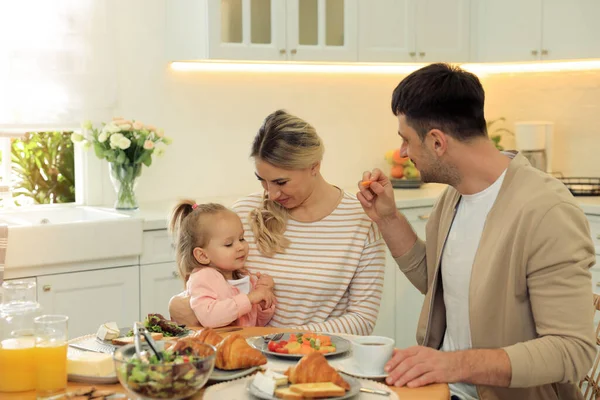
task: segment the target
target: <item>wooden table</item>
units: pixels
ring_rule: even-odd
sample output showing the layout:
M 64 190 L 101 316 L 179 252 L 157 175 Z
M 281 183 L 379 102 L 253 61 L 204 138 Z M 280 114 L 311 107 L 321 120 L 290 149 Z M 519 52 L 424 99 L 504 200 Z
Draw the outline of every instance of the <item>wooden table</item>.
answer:
M 447 384 L 435 384 L 424 387 L 414 389 L 403 387 L 402 388 L 390 387 L 398 396 L 402 400 L 448 400 L 450 396 Z M 224 332 L 220 333 L 223 337 L 231 333 L 236 333 L 246 337 L 263 335 L 281 332 L 298 332 L 296 330 L 276 328 L 252 327 L 233 332 Z M 109 390 L 119 393 L 126 393 L 125 389 L 119 384 L 109 385 L 93 385 L 69 382 L 68 387 L 69 391 L 79 387 L 88 387 L 93 386 L 98 389 Z M 31 392 L 23 393 L 7 394 L 3 392 L 0 396 L 2 400 L 31 400 L 35 399 L 35 393 Z M 190 399 L 194 400 L 202 400 L 204 389 L 203 389 Z

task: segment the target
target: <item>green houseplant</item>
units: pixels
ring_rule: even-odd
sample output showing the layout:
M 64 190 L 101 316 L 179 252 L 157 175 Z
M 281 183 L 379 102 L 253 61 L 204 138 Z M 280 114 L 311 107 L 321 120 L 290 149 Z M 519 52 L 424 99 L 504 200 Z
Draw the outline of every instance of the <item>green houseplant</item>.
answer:
M 75 176 L 73 143 L 69 139 L 71 132 L 37 132 L 25 134 L 22 138 L 11 139 L 11 159 L 13 179 L 13 188 L 12 193 L 19 205 L 19 198 L 30 198 L 36 204 L 70 203 L 75 201 Z
M 97 157 L 108 162 L 110 175 L 117 197 L 115 204 L 115 209 L 128 210 L 133 210 L 138 208 L 135 192 L 137 181 L 142 172 L 142 166 L 150 167 L 152 163 L 152 155 L 160 156 L 164 150 L 163 146 L 171 144 L 171 139 L 165 136 L 163 130 L 136 120 L 126 120 L 122 118 L 114 118 L 110 123 L 103 123 L 101 127 L 95 128 L 89 120 L 82 125 L 83 129 L 83 134 L 74 133 L 71 138 L 75 142 L 82 142 L 85 147 L 92 146 Z
M 500 143 L 502 137 L 502 133 L 506 133 L 514 136 L 513 132 L 505 128 L 497 128 L 493 130 L 491 128 L 499 122 L 504 122 L 507 120 L 503 117 L 501 117 L 496 119 L 488 121 L 486 123 L 488 134 L 490 138 L 494 143 L 498 150 L 503 151 L 504 147 Z

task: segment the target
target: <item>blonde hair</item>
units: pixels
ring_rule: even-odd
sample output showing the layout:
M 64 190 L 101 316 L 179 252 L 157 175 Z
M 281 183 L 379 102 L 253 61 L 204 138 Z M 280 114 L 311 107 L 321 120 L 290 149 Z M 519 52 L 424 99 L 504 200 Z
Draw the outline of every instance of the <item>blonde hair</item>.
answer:
M 283 110 L 278 110 L 267 116 L 254 139 L 252 147 L 251 157 L 257 158 L 278 168 L 289 170 L 297 170 L 309 168 L 322 160 L 324 152 L 324 146 L 314 127 L 302 119 L 290 114 Z M 250 212 L 249 219 L 250 226 L 255 236 L 258 249 L 261 253 L 269 257 L 277 253 L 283 253 L 290 243 L 284 235 L 287 224 L 288 210 L 276 202 L 268 199 L 268 194 L 265 190 L 261 207 Z
M 225 212 L 229 212 L 235 215 L 238 215 L 221 204 L 213 203 L 197 204 L 192 200 L 181 200 L 174 208 L 171 214 L 169 226 L 169 231 L 173 237 L 176 254 L 176 259 L 179 275 L 186 284 L 192 271 L 197 268 L 207 267 L 207 265 L 201 264 L 194 256 L 193 252 L 196 247 L 205 247 L 210 241 L 209 229 L 205 219 L 209 216 L 214 216 Z M 238 279 L 245 274 L 243 270 L 238 274 L 234 271 L 234 279 Z

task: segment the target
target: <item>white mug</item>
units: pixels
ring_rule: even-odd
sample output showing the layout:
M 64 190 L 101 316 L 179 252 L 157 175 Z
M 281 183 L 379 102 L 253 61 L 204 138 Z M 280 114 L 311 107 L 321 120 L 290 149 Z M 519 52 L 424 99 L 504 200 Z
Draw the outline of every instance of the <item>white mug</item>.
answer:
M 387 337 L 377 336 L 364 336 L 351 339 L 352 343 L 353 357 L 356 364 L 363 373 L 370 375 L 385 375 L 384 366 L 390 359 L 393 353 L 395 340 Z

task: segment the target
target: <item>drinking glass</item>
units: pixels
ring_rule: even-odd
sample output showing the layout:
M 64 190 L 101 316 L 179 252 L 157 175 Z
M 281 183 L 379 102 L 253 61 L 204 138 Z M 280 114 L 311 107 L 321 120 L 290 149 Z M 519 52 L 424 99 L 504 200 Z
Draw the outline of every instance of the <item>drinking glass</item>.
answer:
M 42 315 L 34 319 L 35 337 L 36 368 L 37 376 L 36 387 L 37 399 L 51 399 L 61 397 L 67 389 L 67 351 L 68 329 L 68 317 L 63 315 Z

